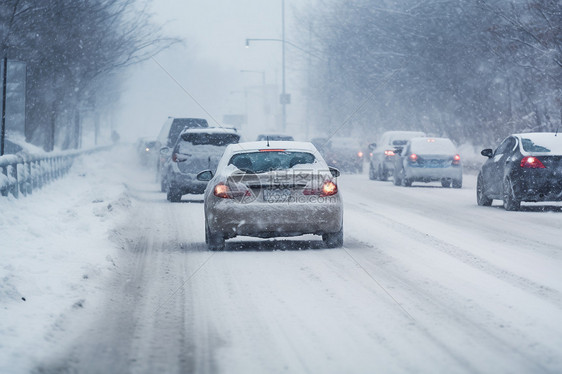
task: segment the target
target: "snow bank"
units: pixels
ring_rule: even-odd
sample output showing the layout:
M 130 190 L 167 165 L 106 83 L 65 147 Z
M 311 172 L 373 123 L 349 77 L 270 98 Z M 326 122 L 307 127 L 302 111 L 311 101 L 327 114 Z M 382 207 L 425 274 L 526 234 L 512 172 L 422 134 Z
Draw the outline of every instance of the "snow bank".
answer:
M 57 331 L 62 330 L 66 319 L 80 312 L 85 324 L 88 320 L 88 307 L 100 302 L 103 295 L 103 281 L 114 271 L 116 266 L 113 260 L 117 250 L 109 237 L 109 231 L 118 221 L 123 219 L 131 204 L 124 185 L 119 180 L 111 161 L 127 150 L 113 151 L 79 157 L 67 176 L 46 186 L 24 199 L 17 200 L 12 197 L 0 198 L 0 326 L 0 372 L 5 373 L 31 372 L 36 360 L 49 354 L 57 345 Z

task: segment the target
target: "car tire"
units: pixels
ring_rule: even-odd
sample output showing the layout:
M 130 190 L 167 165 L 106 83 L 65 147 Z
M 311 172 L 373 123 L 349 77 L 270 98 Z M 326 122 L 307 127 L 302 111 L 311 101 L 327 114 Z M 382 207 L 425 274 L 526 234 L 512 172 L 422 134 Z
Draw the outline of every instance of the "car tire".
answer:
M 388 179 L 388 172 L 385 170 L 383 165 L 379 165 L 378 170 L 378 179 L 382 181 L 387 181 Z
M 516 211 L 520 210 L 521 201 L 517 200 L 515 196 L 514 197 L 513 185 L 512 181 L 508 178 L 506 178 L 503 184 L 503 201 L 504 209 L 508 211 Z
M 408 178 L 404 177 L 402 180 L 402 185 L 405 187 L 411 187 L 412 185 L 412 181 Z
M 453 179 L 452 183 L 452 187 L 457 189 L 462 188 L 462 178 L 461 180 L 457 180 Z
M 179 202 L 181 201 L 181 197 L 182 195 L 179 190 L 176 189 L 171 187 L 168 187 L 167 192 L 167 200 L 171 202 Z
M 334 233 L 327 233 L 322 235 L 322 239 L 324 243 L 327 248 L 338 248 L 343 246 L 343 226 L 338 232 Z
M 373 166 L 371 162 L 369 165 L 369 179 L 371 180 L 375 180 L 377 179 L 375 169 L 374 170 Z
M 395 186 L 400 186 L 402 182 L 402 181 L 400 177 L 400 172 L 395 169 L 393 175 L 393 182 Z
M 484 187 L 483 178 L 481 173 L 479 173 L 477 179 L 477 189 L 476 187 L 477 204 L 480 206 L 491 206 L 492 204 L 493 199 L 487 197 L 485 193 Z
M 222 234 L 220 233 L 211 232 L 207 224 L 205 224 L 205 241 L 209 250 L 214 251 L 220 251 L 224 250 L 225 246 L 225 240 Z
M 451 181 L 449 180 L 443 179 L 442 181 L 441 179 L 441 184 L 443 188 L 449 188 L 451 185 Z

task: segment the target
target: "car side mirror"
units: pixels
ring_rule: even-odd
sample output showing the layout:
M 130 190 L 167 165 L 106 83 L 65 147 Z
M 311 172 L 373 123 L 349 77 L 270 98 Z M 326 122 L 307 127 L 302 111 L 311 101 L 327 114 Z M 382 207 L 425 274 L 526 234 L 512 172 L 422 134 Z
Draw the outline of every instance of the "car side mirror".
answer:
M 336 178 L 340 176 L 341 174 L 341 173 L 337 168 L 333 167 L 329 167 L 329 170 L 332 176 Z
M 491 158 L 493 155 L 493 150 L 491 149 L 485 149 L 481 151 L 481 155 L 486 157 Z
M 210 170 L 206 170 L 197 174 L 196 179 L 200 181 L 206 181 L 206 182 L 210 181 L 213 177 L 213 172 Z
M 189 159 L 189 155 L 178 153 L 176 153 L 175 156 L 175 161 L 178 162 L 184 162 L 188 160 Z
M 170 148 L 168 147 L 164 147 L 160 148 L 160 151 L 159 151 L 162 156 L 169 156 L 170 154 Z
M 368 149 L 371 151 L 373 151 L 376 147 L 376 143 L 371 143 L 368 145 Z

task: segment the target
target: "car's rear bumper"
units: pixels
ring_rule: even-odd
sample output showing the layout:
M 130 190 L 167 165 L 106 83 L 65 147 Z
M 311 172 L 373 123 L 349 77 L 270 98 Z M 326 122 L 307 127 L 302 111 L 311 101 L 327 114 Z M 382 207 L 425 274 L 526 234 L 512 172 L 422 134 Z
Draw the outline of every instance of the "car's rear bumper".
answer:
M 514 187 L 516 200 L 532 202 L 557 201 L 562 201 L 562 174 L 558 174 L 548 173 L 541 170 L 532 170 L 522 174 L 515 178 L 511 179 L 518 182 Z
M 437 181 L 445 179 L 458 180 L 462 180 L 462 167 L 454 167 L 449 167 L 440 168 L 422 167 L 409 167 L 405 168 L 405 177 L 413 181 Z
M 170 187 L 177 190 L 182 194 L 189 194 L 187 193 L 196 194 L 202 194 L 206 187 L 208 182 L 201 181 L 197 180 L 195 174 L 190 174 L 172 173 L 168 175 Z
M 325 197 L 318 196 L 316 202 L 308 202 L 304 203 L 291 201 L 282 203 L 253 202 L 246 204 L 228 199 L 216 202 L 212 209 L 206 209 L 206 217 L 209 227 L 213 232 L 222 233 L 226 239 L 240 235 L 262 237 L 272 237 L 295 236 L 306 234 L 321 234 L 338 232 L 342 228 L 343 208 L 340 198 L 335 196 Z

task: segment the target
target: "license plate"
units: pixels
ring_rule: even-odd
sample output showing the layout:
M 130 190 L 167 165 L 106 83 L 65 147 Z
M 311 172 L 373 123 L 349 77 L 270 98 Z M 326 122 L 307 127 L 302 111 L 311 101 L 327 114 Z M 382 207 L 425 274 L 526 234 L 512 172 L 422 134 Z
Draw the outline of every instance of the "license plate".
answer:
M 291 196 L 291 191 L 288 189 L 265 189 L 263 190 L 264 196 L 264 200 L 267 202 L 275 203 L 280 202 L 284 202 L 288 201 L 290 194 Z

